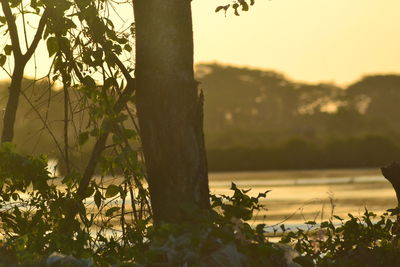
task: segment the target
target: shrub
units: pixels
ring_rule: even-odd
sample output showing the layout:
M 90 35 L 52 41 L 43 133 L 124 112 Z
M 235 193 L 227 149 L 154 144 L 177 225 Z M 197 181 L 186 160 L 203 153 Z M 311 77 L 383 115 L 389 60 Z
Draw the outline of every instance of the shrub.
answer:
M 398 241 L 397 230 L 399 226 L 399 222 L 394 220 L 387 212 L 379 217 L 375 214 L 366 210 L 361 218 L 357 218 L 350 214 L 348 221 L 334 215 L 335 221 L 329 220 L 318 225 L 314 222 L 306 222 L 311 228 L 306 231 L 299 229 L 294 232 L 286 233 L 281 240 L 282 243 L 291 244 L 302 255 L 294 260 L 304 266 L 400 266 L 400 260 L 398 256 L 400 252 L 400 247 Z

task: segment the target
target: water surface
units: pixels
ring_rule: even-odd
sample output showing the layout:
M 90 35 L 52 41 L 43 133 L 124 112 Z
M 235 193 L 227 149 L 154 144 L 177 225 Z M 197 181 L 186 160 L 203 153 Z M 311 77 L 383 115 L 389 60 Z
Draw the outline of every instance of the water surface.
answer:
M 380 214 L 389 208 L 396 207 L 396 198 L 394 190 L 390 184 L 381 174 L 379 168 L 375 169 L 356 169 L 277 171 L 251 172 L 210 173 L 210 189 L 213 194 L 230 194 L 229 189 L 231 181 L 236 183 L 238 187 L 245 189 L 253 188 L 248 194 L 255 196 L 267 190 L 271 190 L 263 202 L 268 210 L 260 212 L 256 215 L 254 223 L 264 222 L 268 225 L 275 225 L 283 222 L 288 225 L 296 225 L 312 220 L 319 222 L 329 219 L 334 214 L 346 218 L 348 213 L 355 215 L 362 215 L 366 208 L 371 211 Z

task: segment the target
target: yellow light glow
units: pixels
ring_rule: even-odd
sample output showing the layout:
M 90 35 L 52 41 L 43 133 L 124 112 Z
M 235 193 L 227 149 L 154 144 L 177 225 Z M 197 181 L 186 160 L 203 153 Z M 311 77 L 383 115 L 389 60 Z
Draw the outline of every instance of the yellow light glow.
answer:
M 285 73 L 291 79 L 313 82 L 335 82 L 341 85 L 350 83 L 364 75 L 374 73 L 400 73 L 400 17 L 397 13 L 400 9 L 400 1 L 396 0 L 375 1 L 371 0 L 257 0 L 255 6 L 237 18 L 231 11 L 225 17 L 223 12 L 215 13 L 216 5 L 231 3 L 224 0 L 194 0 L 192 4 L 193 10 L 195 50 L 195 62 L 216 62 L 276 70 Z M 37 69 L 37 76 L 46 75 L 49 64 L 47 51 L 42 44 L 36 53 Z M 129 8 L 121 8 L 120 17 L 130 17 L 134 12 Z M 26 73 L 29 77 L 35 74 L 34 63 L 29 63 Z M 8 78 L 5 72 L 0 69 L 0 79 Z
M 229 1 L 201 0 L 196 0 L 192 3 L 194 15 L 195 53 L 195 60 L 203 62 L 214 61 L 279 70 L 285 73 L 291 78 L 313 82 L 320 81 L 334 81 L 340 84 L 348 84 L 363 75 L 370 73 L 400 72 L 400 17 L 398 13 L 400 9 L 400 1 L 396 0 L 377 1 L 373 0 L 338 0 L 334 1 L 324 0 L 258 0 L 253 8 L 238 17 L 229 12 L 226 17 L 221 13 L 214 14 L 215 7 L 219 4 L 229 3 Z

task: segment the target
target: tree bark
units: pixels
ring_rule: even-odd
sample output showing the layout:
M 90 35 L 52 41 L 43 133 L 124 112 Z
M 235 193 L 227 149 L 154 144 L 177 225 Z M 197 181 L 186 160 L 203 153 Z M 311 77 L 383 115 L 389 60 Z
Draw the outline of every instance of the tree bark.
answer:
M 8 142 L 12 142 L 14 134 L 14 127 L 16 116 L 19 100 L 23 76 L 24 71 L 25 63 L 21 63 L 16 60 L 15 63 L 16 65 L 14 69 L 11 81 L 9 88 L 9 96 L 6 107 L 4 115 L 3 129 L 1 139 L 1 143 Z
M 191 8 L 191 0 L 134 0 L 136 34 L 136 65 L 135 74 L 137 85 L 137 95 L 136 101 L 141 137 L 146 164 L 151 202 L 153 210 L 155 223 L 179 223 L 195 221 L 198 216 L 193 215 L 210 209 L 207 166 L 203 132 L 203 105 L 202 94 L 198 92 L 197 83 L 194 79 L 193 62 L 193 38 Z

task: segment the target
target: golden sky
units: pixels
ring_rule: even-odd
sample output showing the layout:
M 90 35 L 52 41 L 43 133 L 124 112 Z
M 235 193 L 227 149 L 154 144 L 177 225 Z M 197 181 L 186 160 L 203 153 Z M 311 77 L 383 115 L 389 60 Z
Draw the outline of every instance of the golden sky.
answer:
M 229 12 L 225 18 L 223 13 L 213 13 L 216 5 L 230 2 L 222 0 L 193 0 L 195 50 L 195 58 L 197 62 L 206 62 L 210 61 L 278 70 L 293 79 L 313 82 L 320 81 L 331 81 L 340 84 L 348 84 L 366 74 L 375 73 L 400 73 L 400 0 L 256 0 L 255 6 L 238 18 Z
M 225 17 L 223 12 L 214 13 L 216 5 L 230 3 L 230 0 L 192 0 L 193 11 L 195 52 L 195 62 L 215 62 L 276 70 L 285 74 L 291 79 L 313 82 L 323 81 L 328 82 L 334 82 L 341 85 L 351 83 L 366 74 L 377 73 L 400 73 L 400 0 L 256 0 L 256 5 L 239 17 L 234 16 L 231 11 Z M 48 65 L 46 49 L 42 48 L 37 52 L 38 68 L 38 76 L 45 74 Z M 132 11 L 125 8 L 120 16 L 131 16 Z M 26 73 L 33 77 L 33 63 Z M 0 78 L 7 78 L 6 74 L 0 70 Z

